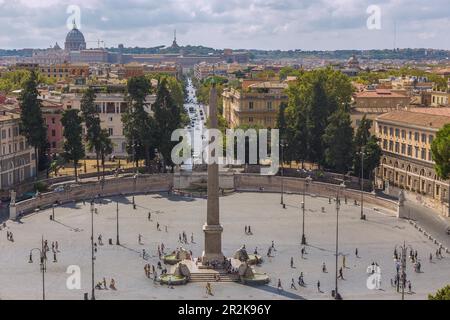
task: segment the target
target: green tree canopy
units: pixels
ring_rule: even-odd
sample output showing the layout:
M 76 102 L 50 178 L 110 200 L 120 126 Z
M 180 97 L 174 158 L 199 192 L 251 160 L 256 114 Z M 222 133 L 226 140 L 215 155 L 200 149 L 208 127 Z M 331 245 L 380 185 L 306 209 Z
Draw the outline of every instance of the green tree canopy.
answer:
M 79 160 L 85 156 L 85 152 L 84 147 L 82 141 L 82 118 L 78 114 L 79 111 L 74 109 L 70 109 L 65 111 L 64 112 L 61 121 L 64 128 L 64 136 L 65 140 L 64 145 L 64 155 L 66 159 L 74 162 L 75 174 L 75 178 L 77 182 L 78 176 L 77 168 Z

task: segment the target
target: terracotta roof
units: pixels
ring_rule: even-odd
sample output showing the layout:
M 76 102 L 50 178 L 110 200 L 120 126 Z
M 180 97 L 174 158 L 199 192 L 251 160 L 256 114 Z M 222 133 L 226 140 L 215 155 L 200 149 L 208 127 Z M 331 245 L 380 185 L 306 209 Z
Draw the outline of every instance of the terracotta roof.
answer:
M 441 116 L 450 117 L 450 107 L 436 107 L 432 108 L 412 108 L 408 109 L 408 111 L 422 113 L 433 115 L 437 115 Z
M 377 117 L 377 120 L 381 120 L 397 122 L 404 123 L 408 125 L 413 125 L 425 127 L 430 128 L 436 128 L 438 129 L 442 127 L 446 124 L 450 123 L 450 116 L 444 116 L 422 112 L 402 111 L 398 110 L 400 111 L 395 111 L 384 114 Z M 413 109 L 418 109 L 417 107 Z
M 357 98 L 408 98 L 408 96 L 404 94 L 402 94 L 398 92 L 394 92 L 390 90 L 387 90 L 380 89 L 376 90 L 368 90 L 360 92 L 355 93 L 354 96 Z

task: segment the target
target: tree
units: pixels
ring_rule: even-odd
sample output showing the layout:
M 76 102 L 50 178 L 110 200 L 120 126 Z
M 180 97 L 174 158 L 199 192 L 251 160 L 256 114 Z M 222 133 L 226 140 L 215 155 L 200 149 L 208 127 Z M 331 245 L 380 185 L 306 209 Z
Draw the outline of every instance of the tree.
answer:
M 151 145 L 153 140 L 152 124 L 153 122 L 145 108 L 145 101 L 147 96 L 150 92 L 151 86 L 150 81 L 142 76 L 140 77 L 134 77 L 128 80 L 127 87 L 129 105 L 126 113 L 122 115 L 122 120 L 124 128 L 124 132 L 127 142 L 127 152 L 132 155 L 132 158 L 135 163 L 136 169 L 140 160 L 145 158 L 147 169 L 150 165 L 150 159 L 152 151 Z
M 99 139 L 99 152 L 101 159 L 102 165 L 103 179 L 105 175 L 105 157 L 109 155 L 113 152 L 113 144 L 106 129 L 102 129 L 100 132 Z
M 171 141 L 171 136 L 173 131 L 181 127 L 182 122 L 181 113 L 175 102 L 169 92 L 166 81 L 164 79 L 158 84 L 156 100 L 154 104 L 154 117 L 156 129 L 155 135 L 158 149 L 162 156 L 163 160 L 163 170 L 166 171 L 166 165 L 171 166 L 173 171 L 173 163 L 171 157 L 171 152 L 173 148 L 178 142 Z
M 21 117 L 20 128 L 21 134 L 25 137 L 27 141 L 35 150 L 36 172 L 36 177 L 39 170 L 39 154 L 47 148 L 47 128 L 44 123 L 44 120 L 42 116 L 41 103 L 38 98 L 39 94 L 37 89 L 38 83 L 37 73 L 33 71 L 24 83 L 24 86 L 19 98 L 21 109 Z
M 450 300 L 450 285 L 448 285 L 438 290 L 435 295 L 429 294 L 428 297 L 429 300 Z
M 353 150 L 353 130 L 351 123 L 350 114 L 341 108 L 330 116 L 329 123 L 323 136 L 323 142 L 325 146 L 325 163 L 330 167 L 341 173 L 347 173 L 351 166 L 354 153 Z
M 306 109 L 307 115 L 306 124 L 308 132 L 308 148 L 307 146 L 308 154 L 308 160 L 319 164 L 320 165 L 324 163 L 324 147 L 322 137 L 325 131 L 327 125 L 328 111 L 328 101 L 324 86 L 323 80 L 319 78 L 314 83 L 308 99 Z
M 435 170 L 438 176 L 443 180 L 450 179 L 450 123 L 447 124 L 437 132 L 436 137 L 433 141 L 431 146 L 432 156 L 435 163 Z M 447 194 L 448 198 L 448 210 L 450 215 L 450 180 Z
M 358 152 L 364 152 L 363 161 L 363 170 L 364 178 L 370 178 L 374 170 L 379 164 L 380 159 L 382 154 L 381 149 L 378 143 L 378 138 L 370 133 L 370 130 L 372 125 L 372 121 L 366 118 L 366 116 L 364 115 L 357 129 L 354 140 L 355 151 L 356 151 L 353 163 L 353 170 L 355 175 L 360 175 L 361 169 L 361 154 L 358 154 Z
M 281 102 L 283 103 L 280 103 L 278 114 L 276 122 L 276 128 L 280 129 L 279 130 L 279 133 L 280 139 L 286 139 L 287 129 L 287 125 L 285 115 L 285 111 L 287 107 L 287 105 L 285 102 Z
M 95 151 L 96 155 L 97 169 L 97 176 L 100 180 L 100 165 L 99 167 L 100 149 L 101 145 L 99 140 L 101 131 L 101 124 L 98 111 L 95 104 L 96 95 L 92 87 L 89 87 L 84 94 L 81 100 L 81 105 L 82 119 L 85 123 L 86 129 L 85 141 L 87 142 L 87 147 L 90 152 Z
M 85 152 L 84 147 L 82 141 L 82 118 L 78 114 L 79 111 L 74 109 L 71 109 L 64 111 L 61 121 L 64 128 L 64 132 L 63 132 L 65 140 L 64 145 L 65 156 L 66 160 L 73 161 L 74 165 L 75 173 L 75 180 L 78 181 L 78 175 L 77 168 L 79 160 L 85 156 Z

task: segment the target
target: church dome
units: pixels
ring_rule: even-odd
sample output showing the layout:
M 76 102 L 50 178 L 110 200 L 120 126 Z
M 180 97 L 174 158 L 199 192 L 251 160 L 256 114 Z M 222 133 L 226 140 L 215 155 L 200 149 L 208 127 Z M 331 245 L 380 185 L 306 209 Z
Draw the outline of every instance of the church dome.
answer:
M 75 23 L 74 22 L 73 29 L 67 34 L 65 42 L 65 50 L 70 51 L 76 51 L 86 49 L 86 44 L 84 36 L 81 31 L 78 30 Z

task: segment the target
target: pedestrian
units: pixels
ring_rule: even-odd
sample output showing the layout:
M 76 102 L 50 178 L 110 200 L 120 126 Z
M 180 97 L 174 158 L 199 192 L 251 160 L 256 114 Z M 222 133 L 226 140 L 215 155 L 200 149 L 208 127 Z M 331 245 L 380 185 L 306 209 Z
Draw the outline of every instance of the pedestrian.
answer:
M 160 226 L 158 221 L 157 223 L 157 231 L 161 230 L 160 229 Z
M 343 280 L 344 280 L 343 275 L 343 271 L 342 266 L 339 270 L 339 274 L 338 278 L 342 279 Z
M 148 215 L 148 220 L 151 221 L 151 213 L 149 210 Z
M 146 263 L 144 266 L 144 272 L 147 278 L 148 276 L 149 278 L 149 272 L 147 268 L 148 265 Z
M 303 286 L 304 285 L 303 272 L 301 272 L 298 280 L 299 286 Z
M 169 226 L 165 225 L 165 230 L 166 234 L 168 231 L 168 227 Z
M 297 290 L 295 286 L 295 283 L 293 277 L 291 280 L 291 289 Z
M 327 272 L 326 266 L 325 262 L 323 262 L 322 267 L 322 272 L 325 273 Z
M 279 291 L 283 290 L 281 282 L 281 279 L 278 279 L 278 283 L 277 287 L 278 291 Z
M 142 244 L 142 240 L 141 242 L 142 238 L 142 235 L 140 234 L 138 234 L 138 244 Z
M 194 243 L 194 236 L 192 232 L 191 235 L 191 243 Z
M 432 260 L 432 256 L 433 258 L 432 253 L 430 253 L 429 257 L 429 261 L 431 264 Z
M 270 257 L 271 255 L 271 249 L 270 246 L 267 252 L 267 257 Z
M 55 244 L 56 251 L 59 252 L 59 248 L 58 241 L 56 241 Z
M 98 237 L 98 241 L 99 245 L 100 245 L 104 244 L 102 242 L 102 237 L 101 233 Z
M 183 242 L 181 240 L 181 234 L 179 234 L 179 241 L 178 239 L 179 243 Z
M 117 290 L 116 287 L 115 282 L 116 281 L 112 278 L 110 282 L 110 288 L 113 290 Z
M 274 245 L 274 241 L 272 240 L 271 246 L 274 251 L 276 251 Z
M 317 285 L 318 292 L 321 292 L 320 285 L 320 280 L 318 280 Z
M 144 260 L 146 257 L 146 253 L 145 249 L 142 249 L 142 256 Z
M 245 234 L 248 234 L 247 224 L 246 226 L 245 224 Z
M 343 268 L 346 268 L 346 257 L 347 256 L 343 255 L 343 259 L 342 262 Z
M 55 252 L 55 245 L 53 241 L 52 242 L 52 252 Z
M 257 247 L 255 247 L 254 254 L 257 255 L 258 254 Z
M 105 290 L 107 290 L 108 289 L 106 279 L 107 278 L 103 277 L 103 285 Z
M 250 234 L 252 234 L 251 230 L 251 226 L 249 224 L 248 229 L 248 234 L 252 235 Z
M 304 256 L 304 251 L 305 251 L 304 247 L 302 247 L 301 252 L 301 257 L 303 260 Z
M 57 261 L 56 252 L 53 252 L 53 262 L 56 263 Z
M 94 252 L 97 252 L 97 243 L 94 243 Z
M 294 268 L 294 262 L 293 257 L 291 257 L 290 264 L 291 268 Z
M 411 281 L 408 281 L 408 292 L 411 293 L 412 293 L 412 288 Z
M 355 251 L 355 255 L 358 259 L 359 258 L 358 253 L 358 248 L 356 248 Z

